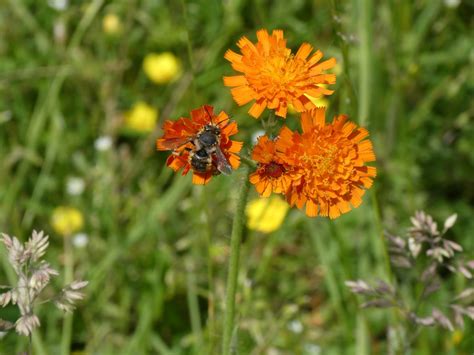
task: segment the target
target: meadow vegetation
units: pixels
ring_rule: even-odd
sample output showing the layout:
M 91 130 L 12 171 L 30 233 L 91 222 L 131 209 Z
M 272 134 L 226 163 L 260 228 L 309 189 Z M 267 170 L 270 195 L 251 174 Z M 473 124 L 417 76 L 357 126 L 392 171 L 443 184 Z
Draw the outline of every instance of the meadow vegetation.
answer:
M 474 260 L 474 101 L 472 3 L 462 0 L 391 0 L 272 1 L 258 0 L 200 1 L 106 0 L 66 1 L 2 0 L 0 10 L 0 231 L 26 242 L 34 228 L 49 234 L 49 247 L 44 259 L 63 275 L 50 280 L 56 291 L 74 279 L 90 281 L 72 317 L 46 304 L 34 309 L 42 324 L 33 335 L 33 354 L 220 354 L 226 279 L 232 221 L 244 168 L 228 176 L 216 176 L 205 186 L 192 184 L 191 173 L 184 177 L 165 166 L 168 153 L 156 151 L 155 140 L 162 135 L 162 121 L 189 115 L 190 110 L 207 103 L 230 114 L 240 127 L 236 139 L 245 143 L 242 153 L 249 156 L 255 132 L 262 130 L 262 122 L 248 115 L 249 105 L 238 107 L 222 77 L 235 74 L 223 56 L 227 49 L 237 50 L 236 41 L 243 35 L 255 42 L 257 29 L 283 29 L 289 45 L 294 51 L 305 41 L 337 60 L 335 93 L 318 103 L 327 106 L 327 121 L 340 112 L 369 130 L 376 157 L 377 175 L 361 206 L 333 220 L 323 217 L 310 218 L 298 209 L 281 207 L 277 201 L 263 206 L 255 202 L 259 195 L 250 187 L 249 222 L 243 232 L 236 300 L 236 314 L 232 345 L 237 354 L 386 354 L 395 349 L 394 339 L 410 326 L 395 310 L 359 308 L 363 300 L 345 285 L 346 280 L 383 280 L 390 283 L 402 277 L 389 263 L 385 233 L 404 235 L 416 210 L 423 210 L 441 222 L 456 212 L 458 220 L 445 236 L 463 247 L 464 260 Z M 452 331 L 438 327 L 424 327 L 411 344 L 413 354 L 471 354 L 474 347 L 474 323 L 467 318 L 464 327 Z M 440 290 L 433 296 L 438 305 L 448 303 L 473 282 L 460 274 L 442 273 Z M 28 348 L 28 339 L 10 331 L 1 334 L 0 354 L 20 353 Z M 16 279 L 5 248 L 0 247 L 0 285 L 15 284 Z M 0 320 L 13 321 L 19 317 L 18 309 L 10 305 L 0 310 Z M 401 289 L 410 304 L 423 289 L 415 285 L 412 295 Z M 285 123 L 294 130 L 298 125 L 295 113 L 289 113 Z M 265 224 L 254 220 L 256 213 L 271 220 Z

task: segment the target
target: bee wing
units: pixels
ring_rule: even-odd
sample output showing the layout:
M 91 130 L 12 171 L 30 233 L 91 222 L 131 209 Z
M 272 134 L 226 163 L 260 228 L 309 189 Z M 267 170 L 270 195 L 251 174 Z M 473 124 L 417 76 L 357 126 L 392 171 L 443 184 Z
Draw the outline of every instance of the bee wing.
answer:
M 230 164 L 218 145 L 216 147 L 216 152 L 215 150 L 217 161 L 217 168 L 222 174 L 226 175 L 230 175 L 232 172 L 232 168 Z
M 174 150 L 192 141 L 192 137 L 177 137 L 179 138 L 175 138 L 159 139 L 157 142 L 157 149 L 160 150 Z

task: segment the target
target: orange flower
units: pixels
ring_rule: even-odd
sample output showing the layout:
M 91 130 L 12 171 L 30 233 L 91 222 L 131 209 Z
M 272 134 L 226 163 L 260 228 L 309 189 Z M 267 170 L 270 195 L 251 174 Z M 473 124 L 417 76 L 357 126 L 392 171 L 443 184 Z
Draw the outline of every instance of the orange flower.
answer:
M 298 179 L 300 175 L 297 170 L 283 159 L 279 157 L 276 150 L 277 142 L 268 138 L 266 135 L 259 138 L 252 152 L 252 159 L 259 163 L 257 169 L 249 178 L 251 183 L 255 185 L 257 192 L 264 197 L 268 197 L 272 192 L 279 193 L 286 193 L 290 187 L 293 181 Z
M 372 180 L 376 175 L 376 168 L 364 164 L 376 160 L 371 141 L 365 139 L 368 135 L 368 131 L 363 128 L 357 128 L 356 124 L 348 121 L 346 116 L 342 115 L 336 116 L 331 124 L 325 124 L 325 108 L 317 108 L 301 114 L 302 134 L 294 132 L 284 126 L 274 144 L 273 156 L 266 161 L 276 162 L 289 170 L 299 172 L 290 176 L 290 181 L 284 184 L 290 187 L 286 189 L 275 189 L 272 184 L 273 191 L 284 193 L 290 205 L 301 209 L 305 206 L 307 216 L 328 216 L 333 219 L 348 211 L 353 207 L 358 207 L 362 201 L 361 197 L 372 184 Z M 259 178 L 253 178 L 252 183 L 256 184 L 257 190 L 260 194 L 268 193 L 265 188 L 258 188 L 258 183 L 271 180 L 272 176 L 263 169 L 268 163 L 257 159 L 263 155 L 255 152 L 254 159 L 261 162 L 256 172 Z
M 237 42 L 242 54 L 238 54 L 229 49 L 225 54 L 225 59 L 231 62 L 233 69 L 243 74 L 224 78 L 224 85 L 232 87 L 231 92 L 237 104 L 241 106 L 255 99 L 255 102 L 249 110 L 250 115 L 257 118 L 261 115 L 265 108 L 274 109 L 277 115 L 286 118 L 288 106 L 290 103 L 298 113 L 317 107 L 306 95 L 317 98 L 334 93 L 321 85 L 325 84 L 334 84 L 336 80 L 335 74 L 325 74 L 324 71 L 335 66 L 336 62 L 334 58 L 318 63 L 324 54 L 318 50 L 308 58 L 313 48 L 309 43 L 302 43 L 296 54 L 292 54 L 290 49 L 286 47 L 286 41 L 281 30 L 273 30 L 271 37 L 267 31 L 263 29 L 257 32 L 258 43 L 254 44 L 244 36 Z
M 238 130 L 236 122 L 229 120 L 229 116 L 223 111 L 216 115 L 214 115 L 212 106 L 206 105 L 191 111 L 191 118 L 186 118 L 182 117 L 175 121 L 166 120 L 163 127 L 164 133 L 163 137 L 156 141 L 157 150 L 171 150 L 173 154 L 168 157 L 166 164 L 175 171 L 183 169 L 182 175 L 186 175 L 191 170 L 193 170 L 193 184 L 204 184 L 208 183 L 212 176 L 220 174 L 220 164 L 226 164 L 231 169 L 237 169 L 240 164 L 240 159 L 237 153 L 242 149 L 242 142 L 233 141 L 229 137 L 236 134 Z M 197 138 L 206 130 L 212 128 L 216 138 L 216 144 L 209 144 L 209 149 L 204 148 Z M 192 163 L 192 158 L 198 150 L 203 154 L 202 161 L 209 160 L 203 167 L 196 168 Z M 218 151 L 222 152 L 221 156 Z

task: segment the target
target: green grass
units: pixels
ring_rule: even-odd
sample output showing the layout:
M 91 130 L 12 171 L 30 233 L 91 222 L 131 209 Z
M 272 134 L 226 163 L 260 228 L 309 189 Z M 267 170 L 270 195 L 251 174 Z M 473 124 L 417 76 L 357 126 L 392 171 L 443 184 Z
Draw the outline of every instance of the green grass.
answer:
M 341 70 L 328 114 L 344 113 L 369 128 L 377 156 L 378 177 L 361 207 L 333 221 L 320 218 L 310 219 L 298 210 L 291 210 L 280 230 L 268 235 L 244 230 L 235 316 L 240 328 L 233 343 L 240 354 L 262 354 L 276 349 L 282 354 L 325 354 L 356 353 L 387 353 L 386 331 L 397 319 L 380 310 L 358 310 L 358 301 L 344 286 L 345 279 L 389 277 L 382 235 L 384 229 L 402 233 L 408 225 L 408 217 L 420 208 L 442 220 L 455 211 L 460 217 L 450 237 L 464 246 L 466 257 L 473 259 L 474 153 L 472 47 L 472 28 L 469 17 L 474 8 L 465 1 L 451 9 L 441 1 L 244 1 L 72 1 L 64 12 L 32 0 L 4 0 L 0 12 L 0 231 L 26 239 L 32 228 L 45 230 L 52 237 L 47 259 L 62 271 L 63 240 L 53 232 L 49 220 L 55 206 L 71 205 L 83 211 L 89 243 L 85 249 L 74 249 L 74 277 L 90 280 L 86 298 L 73 315 L 71 350 L 89 353 L 172 354 L 215 354 L 221 350 L 224 299 L 231 226 L 242 173 L 216 178 L 206 187 L 192 186 L 190 177 L 177 176 L 164 166 L 167 154 L 154 151 L 154 141 L 162 132 L 158 129 L 148 136 L 122 136 L 118 116 L 140 99 L 160 110 L 160 121 L 185 115 L 194 107 L 208 103 L 231 114 L 239 124 L 239 137 L 249 149 L 251 136 L 261 125 L 245 113 L 249 107 L 237 107 L 221 78 L 233 72 L 223 55 L 243 34 L 254 40 L 257 28 L 282 28 L 293 50 L 305 40 L 339 61 Z M 416 354 L 468 354 L 473 349 L 473 322 L 468 320 L 462 341 L 454 345 L 451 333 L 433 328 L 424 330 L 415 344 Z M 141 67 L 145 54 L 172 50 L 183 63 L 184 74 L 174 83 L 158 86 L 148 80 Z M 34 340 L 35 353 L 60 353 L 63 316 L 48 305 L 39 309 L 42 325 Z M 10 332 L 0 340 L 0 354 L 25 351 L 28 341 Z M 123 33 L 110 37 L 102 31 L 102 19 L 107 12 L 120 16 Z M 65 182 L 73 175 L 84 179 L 87 187 L 81 196 L 67 195 Z M 115 141 L 110 151 L 95 151 L 94 141 L 105 134 Z M 66 32 L 65 41 L 54 39 L 53 28 L 63 22 Z M 12 276 L 2 253 L 1 285 Z M 14 308 L 0 309 L 0 318 L 14 319 Z M 461 280 L 448 280 L 446 290 L 462 288 Z M 257 197 L 252 187 L 250 198 Z

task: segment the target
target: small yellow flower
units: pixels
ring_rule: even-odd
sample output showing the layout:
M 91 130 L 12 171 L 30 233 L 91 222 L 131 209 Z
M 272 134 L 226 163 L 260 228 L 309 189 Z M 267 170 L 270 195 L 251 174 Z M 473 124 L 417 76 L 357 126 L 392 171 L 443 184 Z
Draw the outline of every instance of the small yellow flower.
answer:
M 340 61 L 339 60 L 336 64 L 336 65 L 329 71 L 333 73 L 337 76 L 341 75 L 343 71 L 343 66 L 342 66 Z
M 280 198 L 276 196 L 273 196 L 269 198 L 258 198 L 250 201 L 246 208 L 247 222 L 247 228 L 265 233 L 269 233 L 279 228 L 285 217 L 289 208 L 288 204 Z
M 124 128 L 129 131 L 136 133 L 148 133 L 153 131 L 156 125 L 158 117 L 158 112 L 156 109 L 142 101 L 139 101 L 134 105 L 130 111 L 125 114 Z
M 326 109 L 329 105 L 329 101 L 323 96 L 319 97 L 314 97 L 310 95 L 306 94 L 304 95 L 317 107 L 326 107 Z M 327 88 L 328 85 L 324 84 L 319 85 L 323 88 Z
M 325 108 L 329 107 L 329 102 L 325 97 L 315 98 L 309 95 L 305 95 L 312 103 L 316 105 L 316 107 L 325 107 Z M 288 107 L 288 112 L 291 114 L 298 114 L 298 113 L 294 108 L 292 104 L 289 104 Z
M 172 53 L 168 52 L 164 52 L 159 54 L 153 53 L 148 54 L 145 58 L 143 62 L 143 70 L 150 80 L 158 84 L 163 84 L 172 81 L 178 77 L 181 73 L 181 65 L 179 61 Z
M 121 32 L 122 26 L 120 18 L 115 14 L 111 13 L 104 15 L 102 22 L 102 27 L 104 32 L 109 35 L 115 35 Z
M 316 107 L 326 107 L 326 109 L 329 105 L 329 101 L 326 98 L 322 97 L 316 98 L 309 95 L 305 95 L 312 103 L 316 105 Z
M 459 330 L 455 330 L 452 334 L 452 338 L 451 339 L 454 345 L 459 345 L 463 339 L 463 332 Z
M 84 219 L 82 213 L 77 209 L 73 207 L 65 206 L 61 206 L 54 209 L 51 218 L 51 224 L 55 232 L 63 236 L 69 236 L 78 231 L 83 227 L 84 223 Z

